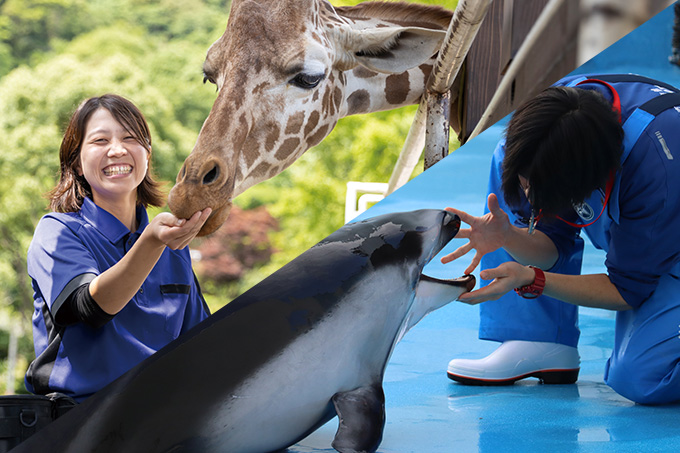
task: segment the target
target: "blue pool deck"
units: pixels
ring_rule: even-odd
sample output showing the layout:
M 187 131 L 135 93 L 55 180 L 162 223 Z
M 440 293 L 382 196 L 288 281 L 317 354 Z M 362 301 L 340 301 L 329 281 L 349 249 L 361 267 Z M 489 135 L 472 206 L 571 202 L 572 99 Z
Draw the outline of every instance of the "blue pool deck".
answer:
M 585 308 L 580 309 L 580 337 L 581 373 L 575 385 L 544 385 L 532 377 L 508 387 L 469 387 L 450 381 L 446 375 L 447 363 L 453 358 L 481 358 L 495 349 L 498 343 L 477 340 L 479 308 L 454 302 L 428 316 L 411 330 L 397 346 L 387 367 L 384 383 L 387 421 L 380 453 L 492 452 L 680 452 L 680 404 L 654 407 L 638 405 L 618 395 L 602 382 L 604 365 L 611 352 L 614 334 L 614 312 Z M 452 206 L 475 215 L 482 213 L 490 160 L 495 145 L 503 132 L 503 124 L 498 124 L 479 136 L 360 216 L 367 217 L 389 212 Z M 636 73 L 656 78 L 680 87 L 680 68 L 669 64 L 673 14 L 669 8 L 577 70 L 581 73 Z M 290 449 L 291 453 L 335 451 L 329 446 L 338 427 L 336 418 Z M 439 257 L 461 245 L 464 241 L 455 239 L 425 270 L 430 275 L 449 278 L 461 275 L 471 256 L 445 266 L 439 263 Z M 582 273 L 604 272 L 604 255 L 587 243 Z

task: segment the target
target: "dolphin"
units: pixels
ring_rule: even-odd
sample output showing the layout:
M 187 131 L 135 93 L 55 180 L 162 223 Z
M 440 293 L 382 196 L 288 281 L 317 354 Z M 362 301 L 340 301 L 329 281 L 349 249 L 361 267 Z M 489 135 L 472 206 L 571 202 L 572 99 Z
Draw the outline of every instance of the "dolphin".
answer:
M 409 212 L 387 214 L 345 225 L 174 341 L 19 445 L 14 452 L 264 452 L 282 450 L 301 440 L 337 415 L 339 426 L 331 447 L 341 452 L 375 451 L 381 442 L 385 420 L 385 400 L 382 384 L 385 367 L 398 340 L 426 314 L 444 305 L 476 285 L 472 275 L 446 281 L 421 275 L 424 267 L 458 232 L 461 219 L 445 211 L 428 209 Z

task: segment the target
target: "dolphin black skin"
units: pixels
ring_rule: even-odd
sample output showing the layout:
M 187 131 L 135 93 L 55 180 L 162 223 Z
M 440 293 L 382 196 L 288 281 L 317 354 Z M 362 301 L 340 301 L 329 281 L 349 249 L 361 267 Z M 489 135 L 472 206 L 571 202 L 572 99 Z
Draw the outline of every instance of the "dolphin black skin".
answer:
M 382 377 L 393 348 L 403 335 L 427 313 L 451 301 L 475 286 L 473 275 L 447 281 L 420 277 L 424 266 L 457 234 L 461 219 L 442 210 L 421 210 L 403 213 L 387 214 L 344 226 L 232 302 L 17 447 L 15 453 L 42 451 L 59 452 L 264 452 L 286 449 L 338 414 L 339 427 L 332 446 L 339 451 L 376 451 L 382 439 L 385 417 Z

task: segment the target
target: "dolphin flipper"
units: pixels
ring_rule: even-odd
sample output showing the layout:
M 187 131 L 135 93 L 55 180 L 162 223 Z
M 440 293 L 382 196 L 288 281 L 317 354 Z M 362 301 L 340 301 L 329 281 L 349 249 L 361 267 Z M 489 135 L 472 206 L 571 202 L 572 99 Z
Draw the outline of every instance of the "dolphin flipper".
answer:
M 366 387 L 361 387 L 351 391 L 336 393 L 332 398 L 339 420 L 338 429 L 331 447 L 342 453 L 375 452 L 381 442 L 385 423 L 385 399 L 383 390 L 381 385 L 379 383 Z

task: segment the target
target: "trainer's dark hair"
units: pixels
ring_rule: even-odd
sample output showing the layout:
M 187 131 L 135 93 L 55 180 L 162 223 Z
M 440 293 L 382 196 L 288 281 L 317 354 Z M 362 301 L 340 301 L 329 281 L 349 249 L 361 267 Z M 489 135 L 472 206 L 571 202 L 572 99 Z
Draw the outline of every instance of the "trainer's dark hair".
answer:
M 120 96 L 112 94 L 106 94 L 99 97 L 92 97 L 82 102 L 73 114 L 66 129 L 60 148 L 60 177 L 56 186 L 47 195 L 50 201 L 50 209 L 57 212 L 77 212 L 81 207 L 85 197 L 92 197 L 90 185 L 83 176 L 79 175 L 81 146 L 85 135 L 87 123 L 94 112 L 100 108 L 108 110 L 112 116 L 151 154 L 151 137 L 148 125 L 143 115 L 132 102 Z M 155 180 L 151 168 L 151 159 L 144 179 L 137 188 L 137 202 L 145 207 L 152 206 L 161 206 L 165 204 L 164 193 L 162 189 L 162 184 Z
M 581 202 L 596 189 L 604 186 L 611 171 L 619 168 L 622 151 L 623 130 L 621 126 L 618 113 L 614 111 L 611 104 L 597 91 L 567 87 L 550 87 L 520 106 L 511 118 L 506 131 L 505 157 L 503 162 L 502 189 L 506 202 L 512 206 L 519 206 L 523 197 L 518 178 L 519 174 L 529 180 L 530 186 L 528 197 L 535 211 L 542 210 L 545 215 L 555 215 L 577 203 Z

